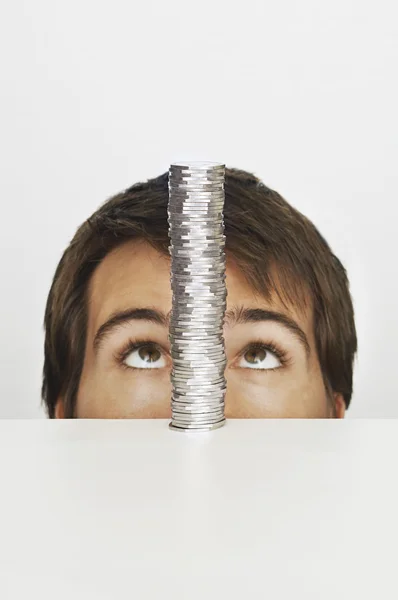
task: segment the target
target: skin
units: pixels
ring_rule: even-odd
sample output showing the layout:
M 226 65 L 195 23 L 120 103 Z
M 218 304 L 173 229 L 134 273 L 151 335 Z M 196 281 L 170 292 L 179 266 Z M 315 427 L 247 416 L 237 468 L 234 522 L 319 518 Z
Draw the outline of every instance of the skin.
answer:
M 90 282 L 88 297 L 88 328 L 84 363 L 77 400 L 76 418 L 169 418 L 171 390 L 170 376 L 171 362 L 167 323 L 160 324 L 141 319 L 128 319 L 106 330 L 95 349 L 94 342 L 97 332 L 115 314 L 137 308 L 149 308 L 168 313 L 173 305 L 170 283 L 170 259 L 160 254 L 144 241 L 131 241 L 117 248 L 105 257 L 94 273 Z M 225 413 L 227 418 L 343 418 L 345 409 L 344 400 L 340 394 L 327 395 L 315 347 L 311 309 L 304 314 L 291 307 L 288 311 L 276 298 L 270 303 L 254 292 L 237 266 L 227 257 L 226 279 L 227 293 L 227 310 L 237 313 L 238 309 L 261 309 L 280 313 L 290 318 L 302 331 L 308 343 L 307 351 L 299 336 L 274 319 L 257 322 L 236 323 L 232 316 L 225 321 L 224 333 L 227 364 L 225 375 L 227 382 Z M 269 350 L 250 348 L 252 342 L 272 343 L 286 354 L 284 363 Z M 152 341 L 152 345 L 120 355 L 129 342 L 138 340 Z M 56 417 L 63 418 L 63 405 L 61 397 L 57 403 Z M 148 358 L 152 358 L 152 368 L 148 368 Z

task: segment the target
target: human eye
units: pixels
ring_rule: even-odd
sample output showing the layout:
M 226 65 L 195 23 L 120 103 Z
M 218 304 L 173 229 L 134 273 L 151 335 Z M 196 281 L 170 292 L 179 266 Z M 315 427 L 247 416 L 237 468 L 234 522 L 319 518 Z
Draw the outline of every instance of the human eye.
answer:
M 261 370 L 275 370 L 282 367 L 287 363 L 285 353 L 274 344 L 266 344 L 262 342 L 252 342 L 241 352 L 237 367 Z
M 164 350 L 157 344 L 151 341 L 140 341 L 134 342 L 130 341 L 127 345 L 116 357 L 121 366 L 132 369 L 157 369 L 164 368 L 167 364 Z

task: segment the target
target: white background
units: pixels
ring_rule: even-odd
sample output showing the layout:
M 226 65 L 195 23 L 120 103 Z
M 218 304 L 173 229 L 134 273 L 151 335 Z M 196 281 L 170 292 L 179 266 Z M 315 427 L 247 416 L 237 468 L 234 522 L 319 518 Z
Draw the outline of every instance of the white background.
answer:
M 229 166 L 253 171 L 314 221 L 348 270 L 355 304 L 360 351 L 355 374 L 355 395 L 348 417 L 398 417 L 396 373 L 397 305 L 396 248 L 398 59 L 397 10 L 395 0 L 337 0 L 326 2 L 311 0 L 246 1 L 242 3 L 202 0 L 197 4 L 180 1 L 64 0 L 2 1 L 0 11 L 1 102 L 0 119 L 1 210 L 0 263 L 1 280 L 0 417 L 39 417 L 43 338 L 42 325 L 45 301 L 57 262 L 79 224 L 106 198 L 133 183 L 163 173 L 175 159 L 221 160 Z
M 230 420 L 224 428 L 207 434 L 170 432 L 165 420 L 0 421 L 0 596 L 2 600 L 164 600 L 265 600 L 398 600 L 396 540 L 398 536 L 396 458 L 398 451 L 398 420 L 357 420 Z

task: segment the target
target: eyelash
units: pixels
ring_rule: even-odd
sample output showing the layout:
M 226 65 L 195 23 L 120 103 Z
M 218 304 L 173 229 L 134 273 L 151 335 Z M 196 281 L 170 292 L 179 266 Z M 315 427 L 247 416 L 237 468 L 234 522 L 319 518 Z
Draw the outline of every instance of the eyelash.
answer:
M 290 364 L 290 360 L 288 357 L 286 352 L 278 345 L 272 341 L 265 343 L 262 341 L 252 341 L 238 354 L 240 359 L 243 355 L 250 350 L 263 350 L 268 351 L 274 354 L 279 360 L 282 366 L 268 369 L 259 369 L 258 371 L 262 373 L 267 373 L 275 371 L 287 366 Z
M 253 341 L 248 344 L 245 347 L 238 355 L 240 359 L 249 350 L 263 350 L 272 352 L 277 357 L 281 363 L 281 367 L 271 368 L 272 369 L 258 370 L 264 373 L 280 370 L 279 369 L 287 366 L 291 363 L 286 352 L 278 345 L 272 341 L 265 343 L 262 341 Z M 123 368 L 129 370 L 136 369 L 125 364 L 125 360 L 130 353 L 143 346 L 151 346 L 163 353 L 167 353 L 163 347 L 149 339 L 144 338 L 135 340 L 130 339 L 122 348 L 122 349 L 115 353 L 114 357 L 118 364 Z
M 127 370 L 135 370 L 135 367 L 127 366 L 124 361 L 131 352 L 138 349 L 143 346 L 150 346 L 155 348 L 159 350 L 162 354 L 166 352 L 160 345 L 154 342 L 150 339 L 142 339 L 132 340 L 130 339 L 122 348 L 122 349 L 115 353 L 114 357 L 117 363 L 123 368 Z M 140 368 L 136 370 L 141 370 Z

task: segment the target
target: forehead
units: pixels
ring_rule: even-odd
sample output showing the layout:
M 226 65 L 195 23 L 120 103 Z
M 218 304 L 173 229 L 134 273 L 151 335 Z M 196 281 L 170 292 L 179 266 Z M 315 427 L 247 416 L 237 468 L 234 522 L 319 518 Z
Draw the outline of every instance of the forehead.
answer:
M 170 283 L 170 257 L 160 253 L 144 240 L 127 242 L 110 252 L 97 267 L 90 281 L 88 292 L 89 320 L 89 330 L 97 330 L 113 313 L 136 307 L 153 307 L 168 312 L 172 305 L 172 295 Z M 253 308 L 262 308 L 279 311 L 293 318 L 304 330 L 309 338 L 313 338 L 312 313 L 310 308 L 304 312 L 293 306 L 288 307 L 281 302 L 276 293 L 271 294 L 271 299 L 267 300 L 255 291 L 246 279 L 241 269 L 237 266 L 232 257 L 227 255 L 226 279 L 227 293 L 227 309 L 236 306 L 245 306 Z

